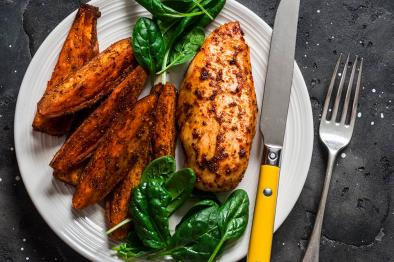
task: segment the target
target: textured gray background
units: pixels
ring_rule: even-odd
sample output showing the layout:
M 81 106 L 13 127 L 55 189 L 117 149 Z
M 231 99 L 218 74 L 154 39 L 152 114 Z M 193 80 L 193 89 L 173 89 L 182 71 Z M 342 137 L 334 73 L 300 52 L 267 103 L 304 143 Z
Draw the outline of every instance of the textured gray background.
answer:
M 345 151 L 346 157 L 339 159 L 332 182 L 325 218 L 321 248 L 321 261 L 394 261 L 394 208 L 391 203 L 394 197 L 393 165 L 394 161 L 393 137 L 394 123 L 393 110 L 394 92 L 394 0 L 302 0 L 297 41 L 296 57 L 308 87 L 313 109 L 316 134 L 321 106 L 334 62 L 340 52 L 358 54 L 365 58 L 365 71 L 359 110 L 363 115 L 357 120 L 355 133 L 351 144 Z M 46 36 L 65 16 L 78 7 L 79 0 L 0 0 L 0 261 L 83 261 L 85 260 L 60 240 L 43 221 L 30 200 L 20 179 L 13 146 L 13 122 L 15 105 L 20 84 L 30 60 Z M 272 261 L 299 261 L 304 252 L 314 219 L 321 191 L 324 176 L 326 153 L 316 137 L 310 172 L 301 196 L 287 220 L 275 235 Z M 239 0 L 272 26 L 277 0 Z

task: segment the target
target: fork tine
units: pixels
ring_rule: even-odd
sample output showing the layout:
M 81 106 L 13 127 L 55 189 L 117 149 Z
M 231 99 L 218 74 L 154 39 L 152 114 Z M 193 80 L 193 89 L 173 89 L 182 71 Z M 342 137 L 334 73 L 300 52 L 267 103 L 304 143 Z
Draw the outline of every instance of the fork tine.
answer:
M 331 121 L 332 119 L 335 123 L 337 115 L 341 98 L 343 87 L 345 80 L 349 58 L 350 55 L 348 54 L 344 67 L 341 77 L 340 83 L 338 88 L 336 97 L 333 109 L 333 111 L 331 119 Z
M 359 95 L 360 88 L 361 82 L 361 78 L 363 66 L 363 58 L 361 58 L 361 61 L 359 69 L 358 76 L 355 93 L 353 103 L 351 117 L 350 122 L 350 126 L 353 127 L 354 127 L 355 120 L 356 118 L 357 110 Z
M 327 93 L 325 100 L 324 106 L 322 114 L 322 119 L 326 120 L 326 118 L 330 102 L 330 100 L 335 82 L 336 77 L 339 66 L 341 61 L 342 55 L 342 53 L 341 53 L 338 59 L 333 73 L 329 87 Z
M 358 56 L 356 56 L 352 69 L 350 78 L 347 89 L 346 94 L 345 101 L 343 109 L 342 116 L 340 122 L 344 124 L 346 124 L 345 123 L 347 116 L 350 99 L 350 95 L 352 90 L 354 78 L 356 66 L 358 61 Z

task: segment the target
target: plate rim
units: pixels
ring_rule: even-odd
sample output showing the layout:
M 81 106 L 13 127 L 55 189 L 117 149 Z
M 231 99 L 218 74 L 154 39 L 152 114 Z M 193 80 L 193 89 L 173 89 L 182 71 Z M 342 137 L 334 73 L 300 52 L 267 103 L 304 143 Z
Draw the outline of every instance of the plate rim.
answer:
M 18 149 L 19 147 L 19 143 L 16 138 L 18 122 L 18 116 L 17 112 L 21 102 L 20 95 L 21 93 L 19 88 L 15 109 L 14 122 L 14 139 L 16 159 L 21 177 L 29 197 L 33 203 L 35 208 L 47 224 L 58 237 L 76 252 L 88 259 L 94 260 L 98 259 L 91 252 L 67 238 L 67 236 L 57 229 L 55 224 L 49 221 L 52 221 L 47 218 L 47 213 L 40 206 L 37 199 L 33 197 L 32 189 L 25 181 L 24 176 L 20 167 L 23 166 L 21 153 Z M 303 186 L 296 190 L 297 196 L 289 206 L 292 206 L 285 213 L 284 218 L 280 221 L 278 223 L 275 231 L 281 226 L 288 217 L 290 213 L 293 209 L 304 187 L 309 171 L 312 158 L 314 138 L 313 114 L 310 99 L 307 99 L 307 103 L 306 105 L 308 117 L 306 119 L 309 123 L 309 127 L 304 130 L 311 130 L 311 138 L 308 142 L 309 155 L 307 163 L 304 164 L 306 170 L 305 174 L 302 178 L 303 182 Z M 227 4 L 229 3 L 233 5 L 249 16 L 253 16 L 256 21 L 268 32 L 272 35 L 272 28 L 259 16 L 247 7 L 235 0 L 227 0 Z M 56 26 L 47 36 L 40 45 L 40 46 L 32 58 L 26 70 L 22 81 L 20 87 L 25 85 L 26 76 L 34 59 L 44 51 L 43 44 L 49 38 L 54 35 L 54 31 L 59 30 L 58 26 L 66 20 L 75 15 L 77 9 L 73 11 L 62 20 Z M 298 65 L 295 60 L 295 73 L 300 75 L 301 93 L 309 98 L 309 93 L 304 78 Z M 97 0 L 88 1 L 88 4 L 94 5 Z M 244 257 L 248 254 L 243 254 L 240 258 Z M 261 132 L 258 129 L 257 132 Z

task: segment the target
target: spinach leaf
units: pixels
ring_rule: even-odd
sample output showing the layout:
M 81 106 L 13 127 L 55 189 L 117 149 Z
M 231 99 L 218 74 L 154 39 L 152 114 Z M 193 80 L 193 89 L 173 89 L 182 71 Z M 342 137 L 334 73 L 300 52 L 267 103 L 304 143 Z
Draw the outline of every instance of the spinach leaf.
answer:
M 163 20 L 170 20 L 174 18 L 187 17 L 195 16 L 200 15 L 204 12 L 201 11 L 197 12 L 190 12 L 182 13 L 168 6 L 163 2 L 160 0 L 136 0 L 139 4 L 146 8 L 152 15 Z
M 133 220 L 135 230 L 139 238 L 145 246 L 154 249 L 160 249 L 165 248 L 170 237 L 168 219 L 170 215 L 166 208 L 172 199 L 171 195 L 162 185 L 164 184 L 160 181 L 152 180 L 142 184 L 133 191 L 133 198 L 130 210 Z
M 126 242 L 124 243 L 122 243 L 112 249 L 115 251 L 116 251 L 118 256 L 124 260 L 128 260 L 132 258 L 135 258 L 139 256 L 144 255 L 144 252 L 142 251 L 137 247 L 135 247 Z
M 193 22 L 198 20 L 200 16 L 196 17 L 187 17 L 180 19 L 174 19 L 170 21 L 164 20 L 162 20 L 156 17 L 154 17 L 155 20 L 159 26 L 160 29 L 167 44 L 174 42 L 176 38 L 182 34 Z M 194 2 L 192 5 L 187 4 L 188 8 L 187 6 L 188 11 L 198 11 Z M 179 3 L 181 2 L 179 0 L 178 0 L 177 1 L 173 1 Z M 168 45 L 166 46 L 169 48 L 172 46 Z M 179 5 L 184 5 L 186 4 L 182 2 L 183 3 Z M 188 2 L 193 2 L 194 1 L 190 0 Z
M 163 35 L 166 44 L 167 50 L 163 61 L 164 65 L 161 70 L 163 70 L 167 64 L 169 53 L 172 46 L 182 34 L 184 34 L 190 29 L 197 27 L 205 28 L 221 11 L 225 4 L 226 0 L 203 0 L 199 3 L 210 15 L 205 14 L 195 17 L 184 17 L 178 21 L 170 22 L 159 22 Z M 200 9 L 197 5 L 193 10 L 193 13 Z
M 167 6 L 176 10 L 179 12 L 188 12 L 192 10 L 195 6 L 194 1 L 196 0 L 164 0 L 163 3 L 167 5 Z M 198 0 L 200 1 L 202 0 Z
M 134 29 L 132 35 L 133 39 L 132 43 L 135 57 L 140 65 L 149 70 L 152 77 L 159 70 L 162 63 L 165 52 L 165 44 L 161 33 L 158 27 L 154 21 L 148 18 L 144 17 L 140 17 L 135 24 Z
M 217 224 L 218 214 L 218 205 L 212 201 L 211 203 L 213 206 L 202 208 L 206 203 L 197 205 L 193 212 L 177 226 L 176 231 L 171 239 L 169 250 L 173 258 L 177 260 L 190 261 L 200 261 L 208 259 L 219 241 L 220 241 L 220 231 Z M 201 210 L 194 212 L 201 207 Z
M 170 53 L 169 59 L 169 63 L 166 68 L 161 70 L 159 74 L 170 69 L 171 67 L 185 63 L 192 59 L 198 51 L 203 43 L 205 38 L 205 34 L 203 28 L 197 26 L 184 36 L 172 49 Z
M 215 202 L 220 205 L 221 205 L 221 201 L 218 198 L 216 194 L 212 192 L 208 192 L 196 189 L 195 187 L 194 190 L 193 190 L 190 198 L 192 199 L 199 200 L 203 200 L 203 199 L 207 200 L 211 200 Z
M 188 211 L 182 218 L 180 222 L 178 224 L 176 228 L 177 229 L 184 221 L 188 219 L 193 215 L 194 215 L 202 210 L 210 207 L 214 207 L 218 208 L 219 206 L 215 201 L 211 200 L 202 200 L 193 205 Z
M 238 238 L 242 235 L 245 229 L 248 222 L 248 218 L 249 212 L 248 213 L 249 205 L 249 199 L 247 193 L 243 190 L 238 190 L 234 191 L 226 201 L 219 209 L 219 215 L 218 224 L 222 235 L 226 240 Z
M 194 26 L 198 26 L 204 28 L 214 20 L 223 8 L 226 2 L 226 0 L 204 0 L 200 3 L 210 15 L 204 14 L 205 15 L 199 17 L 198 21 L 194 24 Z
M 223 205 L 219 208 L 218 215 L 218 226 L 221 234 L 221 238 L 210 258 L 209 262 L 213 261 L 221 249 L 225 241 L 237 239 L 237 238 L 241 237 L 245 230 L 248 223 L 249 207 L 249 201 L 247 193 L 243 190 L 235 190 L 229 197 Z
M 122 258 L 124 260 L 129 260 L 129 259 L 143 256 L 149 253 L 151 251 L 145 247 L 136 234 L 129 234 L 125 242 L 120 244 L 112 249 L 117 252 L 118 256 Z
M 182 169 L 175 173 L 176 165 L 174 158 L 170 156 L 165 156 L 152 161 L 144 171 L 142 175 L 142 183 L 133 192 L 133 196 L 130 208 L 131 216 L 133 219 L 134 227 L 138 237 L 146 247 L 157 250 L 167 247 L 170 238 L 169 227 L 169 217 L 189 198 L 194 186 L 196 178 L 194 172 L 190 169 Z
M 162 65 L 161 69 L 164 73 L 162 75 L 162 83 L 166 83 L 166 73 L 165 69 L 168 63 L 168 61 L 171 49 L 174 43 L 180 35 L 184 33 L 184 32 L 191 24 L 199 18 L 197 17 L 186 17 L 182 19 L 177 23 L 170 24 L 169 27 L 167 24 L 165 31 L 163 31 L 163 36 L 166 46 L 166 51 L 164 56 Z
M 141 177 L 141 184 L 149 181 L 155 179 L 159 179 L 163 178 L 166 179 L 168 178 L 170 174 L 174 173 L 176 170 L 176 163 L 175 159 L 171 156 L 163 156 L 152 161 L 144 170 Z
M 171 203 L 167 207 L 167 211 L 171 214 L 177 210 L 190 196 L 195 184 L 196 177 L 192 169 L 188 168 L 177 171 L 174 173 L 166 180 L 165 185 L 166 189 L 170 192 L 172 198 Z

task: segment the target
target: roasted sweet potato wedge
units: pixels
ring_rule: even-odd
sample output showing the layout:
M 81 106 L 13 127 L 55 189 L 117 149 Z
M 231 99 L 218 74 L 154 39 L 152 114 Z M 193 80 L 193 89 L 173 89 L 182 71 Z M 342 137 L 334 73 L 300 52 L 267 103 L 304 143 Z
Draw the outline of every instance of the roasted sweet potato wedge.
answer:
M 149 95 L 137 102 L 134 106 L 129 104 L 125 105 L 126 109 L 114 120 L 113 124 L 102 139 L 83 174 L 73 198 L 73 208 L 80 209 L 98 202 L 108 195 L 113 189 L 128 173 L 137 161 L 139 153 L 141 149 L 141 137 L 143 137 L 145 132 L 148 132 L 152 124 L 152 116 L 157 100 L 156 95 Z
M 175 156 L 176 134 L 175 112 L 176 106 L 176 90 L 175 86 L 168 82 L 164 85 L 161 85 L 160 89 L 156 86 L 153 90 L 153 93 L 158 93 L 159 96 L 156 109 L 154 126 L 152 136 L 152 151 L 154 159 L 162 156 L 169 155 Z
M 176 93 L 175 87 L 172 84 L 168 83 L 166 85 L 158 84 L 153 87 L 150 94 L 156 95 L 158 99 L 157 105 L 155 111 L 155 119 L 151 134 L 151 139 L 153 146 L 153 157 L 155 158 L 166 155 L 175 155 L 175 115 Z M 109 196 L 106 205 L 106 215 L 109 228 L 113 227 L 128 217 L 128 212 L 132 191 L 139 184 L 142 172 L 149 161 L 149 156 L 150 148 L 149 137 L 147 137 L 147 146 L 142 148 L 142 151 L 136 163 L 125 178 L 114 190 Z M 111 238 L 115 240 L 121 240 L 126 237 L 129 229 L 128 225 L 125 225 L 111 234 Z
M 69 76 L 66 80 L 52 89 L 46 92 L 38 104 L 38 112 L 45 117 L 56 117 L 68 114 L 74 113 L 93 104 L 112 91 L 112 86 L 111 82 L 115 81 L 120 76 L 124 69 L 135 64 L 135 60 L 130 39 L 124 39 L 113 44 L 77 71 Z
M 79 182 L 83 172 L 87 165 L 88 161 L 87 159 L 86 161 L 85 161 L 73 168 L 66 171 L 64 171 L 54 170 L 53 175 L 54 177 L 63 182 L 70 185 L 77 186 Z
M 111 194 L 107 198 L 105 211 L 107 220 L 108 227 L 111 228 L 124 220 L 129 217 L 129 205 L 131 200 L 132 194 L 133 189 L 139 185 L 141 177 L 142 172 L 150 160 L 150 132 L 143 132 L 143 136 L 140 137 L 142 146 L 141 144 L 140 150 L 137 161 L 134 165 L 130 170 L 127 175 L 115 188 Z M 111 238 L 115 240 L 121 240 L 126 237 L 130 226 L 126 225 L 114 231 L 111 235 Z
M 91 6 L 86 4 L 82 4 L 79 9 L 60 53 L 58 60 L 47 86 L 46 93 L 53 89 L 65 80 L 67 76 L 79 69 L 99 53 L 96 28 L 97 20 L 100 16 L 100 13 L 97 7 Z M 41 131 L 51 135 L 62 135 L 66 133 L 70 130 L 73 117 L 70 115 L 53 118 L 46 118 L 37 112 L 32 125 L 35 130 Z
M 57 170 L 66 171 L 81 162 L 92 154 L 98 145 L 100 138 L 102 138 L 116 116 L 117 113 L 124 111 L 124 106 L 129 106 L 135 103 L 139 95 L 143 89 L 147 78 L 147 73 L 142 67 L 138 66 L 118 85 L 107 99 L 81 124 L 67 140 L 62 147 L 57 153 L 49 165 Z
M 150 94 L 153 94 L 157 96 L 158 97 L 159 97 L 161 90 L 162 89 L 164 85 L 161 83 L 157 83 L 159 84 L 155 84 L 151 89 Z

